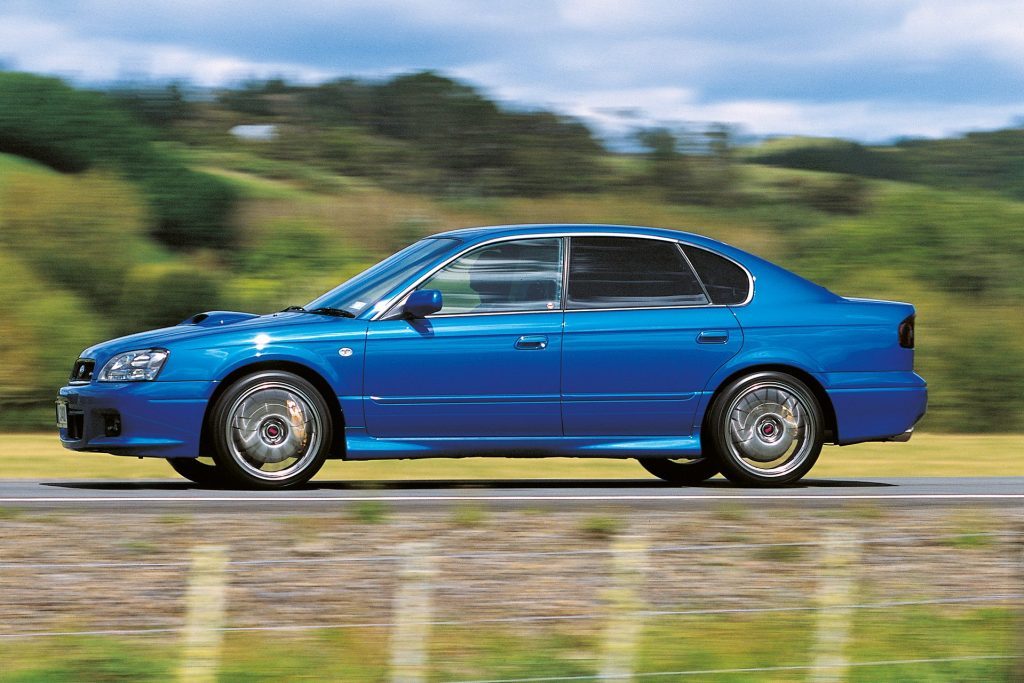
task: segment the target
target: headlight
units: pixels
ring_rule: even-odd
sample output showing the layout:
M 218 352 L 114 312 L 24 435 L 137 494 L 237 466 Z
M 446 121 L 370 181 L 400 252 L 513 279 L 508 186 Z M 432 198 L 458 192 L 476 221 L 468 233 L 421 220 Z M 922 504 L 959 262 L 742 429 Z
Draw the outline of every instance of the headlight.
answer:
M 106 363 L 101 370 L 98 377 L 98 381 L 109 382 L 147 381 L 155 379 L 163 366 L 168 356 L 169 352 L 163 349 L 145 349 L 117 354 Z

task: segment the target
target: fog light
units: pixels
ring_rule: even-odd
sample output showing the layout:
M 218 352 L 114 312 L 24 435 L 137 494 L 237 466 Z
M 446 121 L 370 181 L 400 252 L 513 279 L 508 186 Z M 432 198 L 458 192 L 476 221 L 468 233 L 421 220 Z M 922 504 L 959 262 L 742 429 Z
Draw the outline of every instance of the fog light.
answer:
M 104 416 L 104 432 L 106 437 L 115 437 L 121 435 L 121 420 L 119 414 L 108 414 Z

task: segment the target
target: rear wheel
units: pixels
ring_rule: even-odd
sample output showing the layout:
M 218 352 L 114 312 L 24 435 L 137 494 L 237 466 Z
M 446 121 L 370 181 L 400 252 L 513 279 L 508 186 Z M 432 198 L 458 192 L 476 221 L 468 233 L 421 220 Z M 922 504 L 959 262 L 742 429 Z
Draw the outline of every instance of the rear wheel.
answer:
M 643 458 L 637 460 L 648 472 L 670 483 L 680 485 L 696 485 L 703 482 L 719 473 L 719 465 L 713 458 L 705 457 L 692 460 L 678 460 L 662 458 Z
M 215 462 L 232 483 L 247 488 L 278 489 L 296 486 L 308 481 L 323 465 L 333 438 L 333 425 L 328 405 L 317 389 L 305 379 L 292 373 L 281 371 L 266 371 L 243 378 L 227 389 L 217 402 L 211 416 L 210 432 L 213 436 Z
M 716 400 L 710 414 L 709 439 L 723 474 L 736 484 L 766 486 L 783 485 L 797 481 L 814 466 L 823 444 L 824 423 L 821 409 L 813 393 L 799 380 L 787 374 L 778 372 L 760 372 L 740 378 L 730 384 Z
M 181 476 L 201 486 L 210 487 L 219 487 L 224 485 L 224 478 L 213 462 L 205 462 L 197 458 L 169 458 L 168 463 Z

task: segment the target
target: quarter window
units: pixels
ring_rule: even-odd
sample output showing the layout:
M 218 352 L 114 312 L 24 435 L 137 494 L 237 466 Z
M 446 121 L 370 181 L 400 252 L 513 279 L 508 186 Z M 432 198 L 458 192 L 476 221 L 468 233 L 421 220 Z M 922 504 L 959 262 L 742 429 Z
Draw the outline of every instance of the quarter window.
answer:
M 556 310 L 560 308 L 562 276 L 562 240 L 558 238 L 540 238 L 500 242 L 483 246 L 460 257 L 439 271 L 421 285 L 419 289 L 436 289 L 442 292 L 443 307 L 439 315 L 453 314 Z
M 568 294 L 568 307 L 573 308 L 620 308 L 699 305 L 708 303 L 700 284 L 676 243 L 667 241 L 616 237 L 573 237 L 571 243 Z
M 721 305 L 732 305 L 741 304 L 748 298 L 750 286 L 750 280 L 746 272 L 736 264 L 722 257 L 707 250 L 687 246 L 683 248 L 704 285 L 713 303 Z

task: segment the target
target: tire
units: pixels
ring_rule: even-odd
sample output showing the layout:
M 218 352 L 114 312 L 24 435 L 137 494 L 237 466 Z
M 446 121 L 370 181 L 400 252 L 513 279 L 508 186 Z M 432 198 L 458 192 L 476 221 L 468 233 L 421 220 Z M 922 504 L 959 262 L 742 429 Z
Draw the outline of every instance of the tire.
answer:
M 779 486 L 796 482 L 810 470 L 818 459 L 824 440 L 824 422 L 821 408 L 812 391 L 798 379 L 782 372 L 759 372 L 735 380 L 726 387 L 715 401 L 710 412 L 708 426 L 708 441 L 723 474 L 733 483 L 749 486 Z
M 649 472 L 667 482 L 678 485 L 697 485 L 718 474 L 720 469 L 717 459 L 705 457 L 694 460 L 676 460 L 664 458 L 642 458 L 637 461 Z
M 198 458 L 168 458 L 168 462 L 175 472 L 192 482 L 204 487 L 217 488 L 224 486 L 224 478 L 216 465 L 201 462 Z
M 283 489 L 297 486 L 306 482 L 320 470 L 330 449 L 333 437 L 333 422 L 327 402 L 312 384 L 300 376 L 284 371 L 265 371 L 244 377 L 233 384 L 219 397 L 211 413 L 209 428 L 214 446 L 213 459 L 230 484 L 246 489 Z

